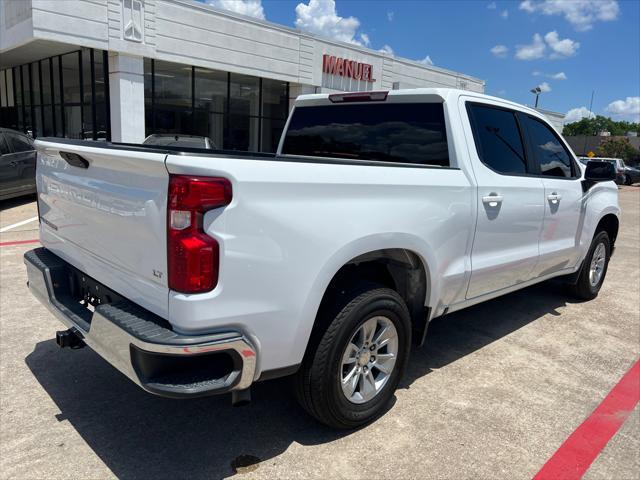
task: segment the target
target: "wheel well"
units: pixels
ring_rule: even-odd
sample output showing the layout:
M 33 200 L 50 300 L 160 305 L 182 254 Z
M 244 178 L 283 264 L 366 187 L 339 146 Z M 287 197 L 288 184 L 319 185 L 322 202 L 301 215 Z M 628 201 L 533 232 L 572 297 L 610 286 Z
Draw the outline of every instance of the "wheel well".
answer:
M 426 330 L 428 312 L 424 305 L 428 287 L 426 270 L 422 261 L 414 252 L 404 249 L 383 249 L 361 255 L 349 261 L 338 270 L 330 282 L 323 296 L 320 306 L 320 311 L 336 308 L 340 296 L 367 282 L 383 285 L 396 291 L 405 301 L 410 313 L 413 327 L 412 335 L 415 342 L 421 344 Z M 327 327 L 317 320 L 322 316 L 318 315 L 312 331 L 312 339 L 322 335 Z
M 614 245 L 617 237 L 619 226 L 619 221 L 616 215 L 612 214 L 607 214 L 601 219 L 596 228 L 595 233 L 596 234 L 601 231 L 606 231 L 609 237 L 612 248 Z

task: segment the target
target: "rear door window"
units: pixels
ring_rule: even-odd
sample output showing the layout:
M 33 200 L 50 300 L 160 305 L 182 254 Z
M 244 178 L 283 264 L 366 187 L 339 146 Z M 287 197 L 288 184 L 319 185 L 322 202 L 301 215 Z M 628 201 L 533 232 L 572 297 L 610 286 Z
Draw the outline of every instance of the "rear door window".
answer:
M 468 104 L 468 109 L 478 156 L 483 163 L 496 172 L 503 174 L 527 174 L 527 167 L 522 138 L 515 113 L 511 110 L 476 104 Z
M 570 178 L 574 177 L 574 167 L 571 160 L 571 156 L 567 150 L 558 138 L 554 130 L 539 120 L 529 116 L 523 115 L 524 120 L 528 134 L 530 146 L 533 153 L 534 160 L 538 166 L 541 174 L 544 176 L 564 178 Z
M 445 167 L 449 166 L 448 147 L 443 107 L 441 103 L 378 103 L 374 104 L 349 104 L 297 107 L 292 116 L 283 145 L 282 154 L 329 157 L 354 160 L 394 162 Z

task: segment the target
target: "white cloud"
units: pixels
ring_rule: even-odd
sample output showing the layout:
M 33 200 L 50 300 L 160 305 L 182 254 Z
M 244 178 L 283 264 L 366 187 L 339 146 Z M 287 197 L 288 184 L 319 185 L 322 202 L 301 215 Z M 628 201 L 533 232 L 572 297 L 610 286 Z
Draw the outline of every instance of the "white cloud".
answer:
M 369 36 L 365 33 L 360 33 L 359 36 L 360 40 L 365 46 L 369 46 L 370 45 L 370 41 Z
M 357 31 L 360 25 L 360 21 L 354 17 L 342 17 L 337 14 L 335 0 L 309 0 L 308 4 L 300 3 L 295 8 L 296 15 L 295 26 L 300 29 L 306 31 L 326 37 L 348 43 L 360 45 L 364 45 L 363 40 L 357 38 Z
M 568 38 L 560 39 L 557 31 L 551 31 L 545 35 L 544 39 L 551 49 L 552 52 L 549 58 L 552 59 L 557 59 L 570 57 L 575 55 L 580 46 L 580 43 Z
M 495 1 L 491 1 L 487 6 L 487 9 L 494 10 L 497 8 L 497 5 Z
M 430 65 L 428 66 L 434 65 L 433 61 L 432 60 L 428 54 L 426 57 L 420 60 L 417 60 L 418 63 L 421 63 L 425 65 Z
M 509 15 L 509 14 L 508 10 L 504 9 L 500 14 L 500 16 L 504 19 L 508 19 Z
M 622 120 L 627 120 L 633 122 L 640 122 L 640 97 L 628 97 L 624 100 L 617 100 L 609 104 L 605 109 L 612 117 Z
M 394 55 L 394 51 L 390 45 L 385 44 L 379 51 L 386 54 L 393 56 Z
M 520 3 L 519 9 L 531 13 L 539 12 L 545 15 L 561 15 L 579 31 L 583 31 L 591 29 L 594 23 L 598 21 L 611 21 L 616 20 L 620 11 L 618 2 L 615 0 L 525 0 Z
M 536 33 L 533 37 L 533 43 L 528 45 L 516 45 L 516 58 L 523 60 L 531 60 L 538 59 L 544 57 L 546 46 L 540 34 Z
M 532 76 L 542 76 L 555 80 L 567 80 L 567 76 L 564 72 L 552 73 L 546 73 L 536 70 L 532 72 Z
M 542 93 L 550 92 L 552 89 L 550 85 L 546 82 L 542 82 L 538 87 L 539 87 Z
M 534 34 L 532 44 L 516 45 L 516 51 L 515 58 L 522 60 L 533 60 L 545 57 L 546 48 L 548 45 L 551 50 L 550 59 L 556 59 L 567 58 L 575 55 L 581 44 L 568 38 L 561 39 L 556 31 L 550 31 L 543 38 L 539 33 Z
M 392 22 L 394 19 L 395 14 L 394 11 L 388 11 L 387 14 L 387 18 L 389 22 Z
M 261 2 L 261 0 L 208 0 L 207 3 L 212 6 L 221 9 L 256 18 L 263 20 L 266 18 L 264 12 Z
M 506 58 L 508 51 L 509 50 L 507 46 L 503 45 L 496 45 L 490 49 L 490 52 L 495 56 L 499 58 Z
M 582 107 L 579 107 L 571 109 L 566 113 L 564 120 L 564 124 L 576 122 L 584 118 L 592 118 L 596 115 L 583 105 Z
M 526 11 L 529 13 L 534 13 L 535 9 L 531 1 L 532 0 L 523 0 L 520 5 L 518 9 Z

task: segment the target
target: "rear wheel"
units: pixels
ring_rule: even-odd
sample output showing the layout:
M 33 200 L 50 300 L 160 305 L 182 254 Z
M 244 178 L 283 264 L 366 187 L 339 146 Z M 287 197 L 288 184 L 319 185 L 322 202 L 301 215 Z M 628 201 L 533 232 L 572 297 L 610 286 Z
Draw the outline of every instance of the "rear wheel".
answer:
M 607 232 L 601 231 L 596 234 L 593 239 L 588 253 L 584 261 L 578 278 L 575 284 L 570 286 L 572 295 L 584 300 L 591 300 L 597 296 L 605 278 L 610 257 L 610 240 Z
M 632 185 L 632 180 L 631 176 L 627 175 L 625 175 L 625 185 Z
M 409 312 L 402 298 L 393 290 L 375 285 L 364 285 L 350 295 L 346 295 L 330 313 L 329 309 L 317 319 L 329 325 L 319 339 L 312 343 L 303 363 L 294 380 L 296 396 L 304 409 L 321 422 L 336 428 L 355 428 L 374 419 L 384 412 L 396 389 L 408 360 L 411 341 L 411 328 Z

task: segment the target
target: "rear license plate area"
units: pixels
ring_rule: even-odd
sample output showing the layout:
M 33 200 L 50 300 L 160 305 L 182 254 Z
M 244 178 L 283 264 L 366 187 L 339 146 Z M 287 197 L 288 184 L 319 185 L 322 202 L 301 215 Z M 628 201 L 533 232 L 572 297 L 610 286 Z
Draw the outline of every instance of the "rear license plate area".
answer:
M 102 304 L 107 304 L 122 300 L 123 297 L 99 282 L 67 263 L 63 268 L 51 272 L 55 298 L 88 325 L 90 325 L 95 308 Z

